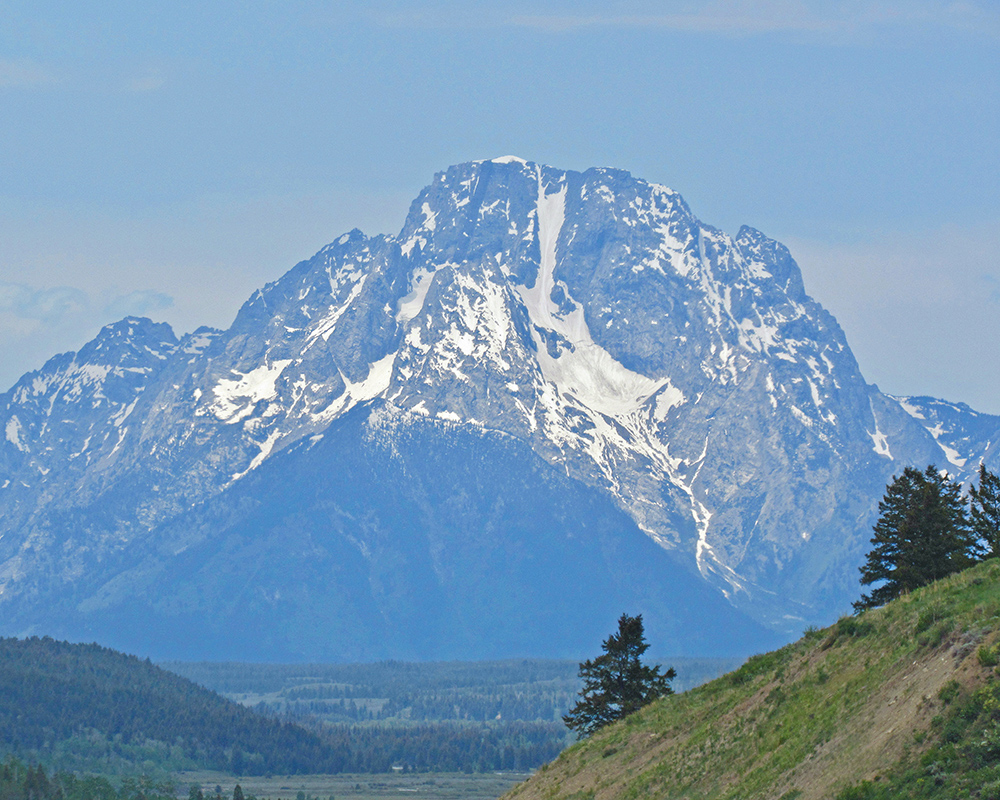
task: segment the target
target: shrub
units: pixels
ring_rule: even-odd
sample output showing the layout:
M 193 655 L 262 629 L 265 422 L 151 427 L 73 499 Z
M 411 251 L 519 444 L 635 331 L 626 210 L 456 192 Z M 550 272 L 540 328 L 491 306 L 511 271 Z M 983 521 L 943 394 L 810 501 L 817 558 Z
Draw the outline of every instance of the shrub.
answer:
M 941 612 L 936 608 L 929 608 L 922 612 L 919 616 L 915 625 L 914 633 L 919 634 L 927 630 L 939 617 Z
M 1000 800 L 1000 781 L 993 781 L 984 785 L 983 785 L 979 796 L 981 800 Z
M 836 628 L 838 636 L 846 636 L 858 638 L 866 636 L 874 631 L 875 626 L 872 622 L 852 616 L 845 616 L 838 620 Z
M 923 647 L 928 647 L 932 649 L 939 647 L 951 631 L 951 626 L 949 622 L 945 621 L 938 624 L 928 631 L 923 635 L 918 637 L 918 644 Z
M 939 691 L 938 696 L 945 704 L 950 704 L 960 693 L 961 687 L 957 680 L 952 679 L 945 684 Z
M 771 670 L 775 670 L 784 664 L 787 659 L 787 647 L 775 652 L 755 655 L 751 657 L 738 669 L 729 675 L 729 681 L 734 685 L 741 685 L 747 683 L 755 677 Z
M 962 740 L 966 727 L 966 723 L 959 716 L 951 719 L 946 723 L 942 733 L 942 741 L 952 744 L 960 742 Z

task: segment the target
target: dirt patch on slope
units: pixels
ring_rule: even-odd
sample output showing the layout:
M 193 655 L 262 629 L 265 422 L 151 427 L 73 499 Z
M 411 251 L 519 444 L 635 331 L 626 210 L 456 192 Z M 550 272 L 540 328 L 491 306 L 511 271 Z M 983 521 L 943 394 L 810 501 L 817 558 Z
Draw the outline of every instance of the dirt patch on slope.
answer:
M 915 732 L 929 730 L 932 718 L 940 711 L 942 704 L 938 697 L 942 688 L 953 679 L 971 690 L 982 682 L 983 672 L 975 656 L 975 649 L 967 646 L 967 642 L 956 641 L 929 653 L 904 667 L 873 696 L 866 711 L 859 714 L 832 739 L 816 750 L 812 756 L 790 772 L 769 797 L 778 798 L 792 789 L 800 791 L 799 800 L 820 800 L 831 797 L 838 788 L 864 780 L 875 780 L 884 769 L 902 758 L 905 749 L 915 747 Z

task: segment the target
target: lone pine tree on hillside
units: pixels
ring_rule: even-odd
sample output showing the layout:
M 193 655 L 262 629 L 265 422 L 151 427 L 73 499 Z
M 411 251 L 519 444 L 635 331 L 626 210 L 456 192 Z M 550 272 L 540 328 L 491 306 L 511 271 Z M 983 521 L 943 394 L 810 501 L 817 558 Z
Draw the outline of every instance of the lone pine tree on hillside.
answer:
M 891 482 L 879 506 L 880 513 L 871 542 L 873 546 L 860 570 L 862 585 L 880 584 L 852 605 L 858 611 L 880 606 L 905 593 L 971 565 L 979 554 L 976 532 L 970 527 L 959 485 L 931 464 L 922 472 L 910 466 Z
M 640 659 L 649 646 L 645 641 L 642 617 L 622 614 L 618 621 L 618 631 L 602 643 L 603 654 L 594 659 L 581 663 L 579 673 L 584 682 L 579 702 L 562 718 L 566 725 L 582 736 L 586 736 L 606 725 L 630 714 L 659 697 L 674 693 L 669 683 L 677 675 L 672 668 L 661 674 L 659 666 L 649 667 L 642 664 Z
M 1000 557 L 1000 477 L 992 473 L 981 462 L 979 472 L 979 486 L 969 486 L 970 521 L 973 531 L 983 546 L 983 558 Z

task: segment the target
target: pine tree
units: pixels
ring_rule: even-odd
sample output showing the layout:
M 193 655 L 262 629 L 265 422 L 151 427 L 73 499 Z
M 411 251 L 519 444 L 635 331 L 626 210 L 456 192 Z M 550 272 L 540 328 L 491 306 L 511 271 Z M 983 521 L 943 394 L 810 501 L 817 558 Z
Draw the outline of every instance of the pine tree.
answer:
M 1000 477 L 986 469 L 985 465 L 981 462 L 979 472 L 979 486 L 969 486 L 970 521 L 972 529 L 980 544 L 983 558 L 1000 557 Z
M 563 719 L 566 725 L 583 736 L 589 735 L 600 728 L 630 714 L 659 697 L 674 693 L 669 683 L 676 675 L 672 667 L 661 675 L 659 666 L 649 667 L 641 664 L 641 658 L 649 646 L 645 641 L 641 614 L 634 617 L 622 614 L 618 621 L 618 631 L 602 643 L 603 655 L 580 664 L 579 674 L 584 683 L 580 693 L 581 698 Z
M 975 536 L 969 526 L 959 485 L 932 465 L 923 472 L 911 467 L 905 468 L 902 475 L 893 479 L 879 505 L 880 514 L 871 541 L 873 547 L 860 571 L 862 585 L 879 585 L 853 605 L 859 611 L 880 606 L 905 593 L 971 565 L 975 559 Z

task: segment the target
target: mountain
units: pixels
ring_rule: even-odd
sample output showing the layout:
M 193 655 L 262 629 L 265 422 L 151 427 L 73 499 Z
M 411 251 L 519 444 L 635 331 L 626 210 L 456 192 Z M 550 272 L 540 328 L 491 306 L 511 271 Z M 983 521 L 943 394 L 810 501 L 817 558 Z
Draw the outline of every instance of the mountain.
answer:
M 0 603 L 3 631 L 94 638 L 161 658 L 307 660 L 576 657 L 588 652 L 623 610 L 643 614 L 657 651 L 696 655 L 744 654 L 834 616 L 858 595 L 857 573 L 885 484 L 904 465 L 946 462 L 963 478 L 983 457 L 996 464 L 1000 418 L 924 398 L 892 398 L 866 383 L 835 319 L 806 294 L 798 267 L 784 246 L 745 226 L 734 238 L 699 221 L 676 192 L 616 170 L 563 171 L 508 157 L 451 167 L 420 192 L 398 237 L 348 233 L 248 298 L 228 331 L 201 329 L 178 340 L 167 326 L 132 317 L 108 327 L 78 353 L 55 357 L 0 398 Z
M 1000 440 L 998 436 L 997 417 L 977 412 L 964 403 L 952 403 L 928 397 L 893 397 L 903 409 L 922 425 L 937 443 L 944 455 L 942 465 L 950 470 L 957 470 L 964 475 L 977 470 L 979 463 L 996 464 L 1000 453 Z
M 802 639 L 777 651 L 755 656 L 735 671 L 697 689 L 660 700 L 564 751 L 560 757 L 503 797 L 507 800 L 650 797 L 670 798 L 890 800 L 894 798 L 995 797 L 1000 786 L 1000 732 L 997 709 L 1000 696 L 1000 605 L 997 592 L 1000 564 L 993 560 L 925 587 L 861 617 L 845 617 L 828 629 L 808 631 Z

